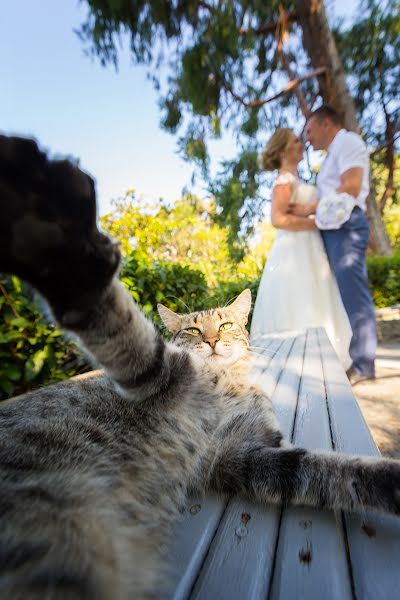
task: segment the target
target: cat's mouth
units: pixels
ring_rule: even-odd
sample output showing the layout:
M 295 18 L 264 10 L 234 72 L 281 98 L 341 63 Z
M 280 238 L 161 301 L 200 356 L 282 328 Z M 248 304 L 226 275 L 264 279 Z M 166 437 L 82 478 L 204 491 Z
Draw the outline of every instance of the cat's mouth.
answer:
M 234 362 L 240 357 L 242 353 L 237 349 L 232 348 L 227 350 L 226 348 L 223 353 L 215 348 L 211 350 L 207 356 L 207 360 L 214 362 L 227 362 L 229 363 Z
M 232 356 L 233 352 L 231 350 L 227 352 L 221 353 L 218 349 L 214 348 L 209 348 L 209 349 L 205 356 L 206 359 L 214 361 L 224 359 L 228 359 Z

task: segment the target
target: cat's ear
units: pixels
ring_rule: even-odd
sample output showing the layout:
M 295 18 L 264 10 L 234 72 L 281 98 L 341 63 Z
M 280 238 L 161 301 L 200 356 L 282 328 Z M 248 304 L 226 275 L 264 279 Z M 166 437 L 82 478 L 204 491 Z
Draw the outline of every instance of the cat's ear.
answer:
M 157 304 L 157 308 L 159 315 L 165 326 L 170 332 L 174 334 L 178 332 L 181 328 L 182 317 L 168 308 L 161 304 Z
M 252 298 L 250 289 L 245 289 L 228 308 L 237 316 L 238 320 L 241 320 L 246 326 L 248 319 L 248 315 L 250 311 Z

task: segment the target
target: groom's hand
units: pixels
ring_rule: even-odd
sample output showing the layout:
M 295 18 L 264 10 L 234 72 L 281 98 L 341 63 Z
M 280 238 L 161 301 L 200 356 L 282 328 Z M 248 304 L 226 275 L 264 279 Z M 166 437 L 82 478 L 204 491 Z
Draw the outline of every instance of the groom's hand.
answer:
M 68 310 L 78 302 L 87 303 L 108 285 L 119 264 L 119 252 L 115 245 L 98 230 L 96 223 L 96 202 L 94 181 L 69 160 L 52 161 L 48 159 L 33 140 L 13 137 L 0 136 L 0 200 L 1 208 L 0 231 L 0 271 L 16 274 L 36 287 L 60 311 Z

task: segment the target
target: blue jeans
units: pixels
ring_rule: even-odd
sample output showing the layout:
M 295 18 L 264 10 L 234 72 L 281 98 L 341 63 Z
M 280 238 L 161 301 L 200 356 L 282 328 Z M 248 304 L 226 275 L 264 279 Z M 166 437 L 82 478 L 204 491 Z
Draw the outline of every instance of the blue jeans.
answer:
M 343 303 L 349 318 L 353 333 L 349 351 L 353 368 L 362 375 L 375 376 L 375 359 L 377 343 L 376 327 L 374 306 L 368 284 L 368 278 L 365 257 L 369 235 L 369 223 L 361 208 L 355 207 L 349 220 L 338 230 L 326 230 L 321 232 L 325 247 L 331 267 L 335 274 Z

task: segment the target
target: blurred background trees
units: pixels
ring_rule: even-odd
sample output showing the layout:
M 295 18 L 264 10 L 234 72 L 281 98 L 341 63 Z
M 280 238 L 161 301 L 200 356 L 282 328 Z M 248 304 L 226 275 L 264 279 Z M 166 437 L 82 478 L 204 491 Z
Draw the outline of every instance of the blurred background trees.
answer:
M 133 3 L 128 0 L 86 0 L 89 14 L 80 32 L 85 47 L 105 65 L 118 63 L 119 39 L 128 37 L 133 60 L 147 65 L 160 96 L 161 125 L 178 137 L 178 146 L 185 159 L 192 162 L 200 175 L 206 179 L 216 200 L 220 222 L 228 224 L 230 245 L 236 257 L 243 251 L 265 203 L 264 177 L 259 171 L 257 158 L 261 146 L 276 127 L 282 125 L 299 127 L 312 108 L 323 102 L 331 103 L 343 116 L 346 127 L 352 130 L 361 130 L 377 166 L 384 166 L 386 170 L 374 169 L 375 175 L 379 175 L 368 200 L 368 212 L 371 228 L 371 249 L 380 254 L 390 254 L 391 246 L 381 217 L 386 205 L 397 202 L 393 181 L 398 173 L 399 87 L 400 80 L 399 49 L 399 0 L 361 0 L 354 22 L 350 25 L 343 21 L 329 25 L 322 0 L 272 0 L 268 2 L 244 0 L 217 1 L 187 0 L 166 3 L 160 0 Z M 208 174 L 207 141 L 231 130 L 236 140 L 237 158 L 225 164 L 214 182 Z M 375 186 L 381 194 L 376 196 Z

